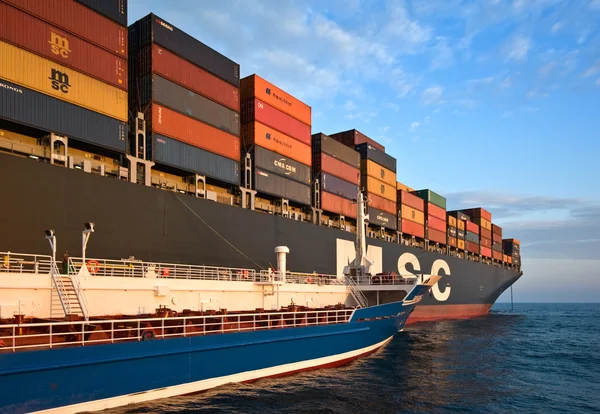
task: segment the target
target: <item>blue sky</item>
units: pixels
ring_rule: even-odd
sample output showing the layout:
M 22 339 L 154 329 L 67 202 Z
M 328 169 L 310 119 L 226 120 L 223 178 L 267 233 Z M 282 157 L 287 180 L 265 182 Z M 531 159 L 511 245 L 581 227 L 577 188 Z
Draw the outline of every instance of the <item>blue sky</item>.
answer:
M 386 152 L 398 159 L 398 180 L 415 188 L 429 188 L 447 197 L 449 209 L 483 206 L 491 210 L 495 224 L 503 226 L 506 236 L 519 238 L 522 244 L 524 276 L 515 286 L 515 299 L 521 301 L 600 301 L 600 0 L 559 1 L 555 0 L 418 1 L 308 0 L 249 0 L 157 1 L 129 0 L 129 23 L 153 12 L 240 64 L 242 76 L 257 73 L 313 107 L 313 132 L 331 133 L 355 128 L 386 146 Z

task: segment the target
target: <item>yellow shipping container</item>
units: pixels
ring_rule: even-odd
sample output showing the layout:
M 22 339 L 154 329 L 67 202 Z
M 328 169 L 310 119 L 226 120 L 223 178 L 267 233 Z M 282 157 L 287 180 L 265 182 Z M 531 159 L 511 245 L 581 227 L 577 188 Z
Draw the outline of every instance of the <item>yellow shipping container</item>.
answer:
M 128 101 L 127 92 L 65 67 L 7 43 L 0 41 L 0 78 L 16 83 L 20 85 L 59 99 L 117 119 L 122 121 L 127 122 Z
M 361 160 L 361 173 L 372 177 L 389 185 L 393 187 L 396 186 L 396 174 L 390 170 L 385 168 L 374 162 L 370 160 Z
M 464 232 L 465 228 L 465 222 L 461 220 L 457 220 L 457 227 L 459 230 L 463 230 Z
M 455 217 L 447 215 L 447 222 L 449 227 L 457 227 L 457 219 Z
M 396 184 L 396 188 L 397 190 L 401 190 L 407 192 L 415 191 L 414 190 L 414 189 L 402 183 L 398 182 Z
M 424 212 L 422 212 L 411 207 L 403 204 L 401 204 L 401 218 L 423 225 L 424 225 Z
M 380 196 L 391 201 L 396 202 L 397 200 L 397 194 L 396 189 L 392 186 L 385 183 L 370 176 L 364 176 L 363 174 L 361 182 L 363 186 L 366 181 L 366 188 L 367 192 L 375 194 Z
M 492 230 L 492 226 L 491 222 L 483 218 L 479 218 L 480 222 L 480 226 L 483 228 L 491 231 Z
M 457 245 L 459 249 L 464 250 L 465 250 L 465 241 L 462 239 L 458 239 L 457 242 L 458 242 Z

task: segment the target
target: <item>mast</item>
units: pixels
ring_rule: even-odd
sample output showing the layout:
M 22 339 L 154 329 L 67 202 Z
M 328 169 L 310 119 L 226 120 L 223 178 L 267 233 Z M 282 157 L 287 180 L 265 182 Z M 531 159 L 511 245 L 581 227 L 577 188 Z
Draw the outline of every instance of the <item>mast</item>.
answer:
M 355 258 L 349 265 L 344 268 L 344 273 L 360 276 L 369 274 L 370 269 L 373 264 L 374 263 L 367 258 L 366 249 L 366 230 L 369 217 L 366 213 L 366 204 L 368 201 L 359 188 L 357 194 L 356 205 L 357 203 L 357 226 L 355 248 Z

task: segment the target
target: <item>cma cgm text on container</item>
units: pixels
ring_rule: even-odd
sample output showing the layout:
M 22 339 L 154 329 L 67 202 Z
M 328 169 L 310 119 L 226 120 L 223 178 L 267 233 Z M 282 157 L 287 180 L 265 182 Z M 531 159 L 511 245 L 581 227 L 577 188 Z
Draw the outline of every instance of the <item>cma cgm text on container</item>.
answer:
M 128 112 L 127 92 L 85 75 L 7 43 L 0 41 L 0 68 L 0 77 L 20 85 L 123 121 L 127 121 Z
M 0 27 L 0 39 L 56 62 L 60 64 L 86 74 L 124 90 L 128 88 L 127 69 L 127 63 L 126 59 L 105 50 L 55 26 L 49 24 L 21 10 L 0 1 L 0 16 L 2 16 L 2 23 Z
M 99 13 L 73 0 L 54 0 L 50 1 L 30 0 L 2 0 L 11 4 L 48 22 L 120 56 L 127 58 L 127 28 L 118 24 Z

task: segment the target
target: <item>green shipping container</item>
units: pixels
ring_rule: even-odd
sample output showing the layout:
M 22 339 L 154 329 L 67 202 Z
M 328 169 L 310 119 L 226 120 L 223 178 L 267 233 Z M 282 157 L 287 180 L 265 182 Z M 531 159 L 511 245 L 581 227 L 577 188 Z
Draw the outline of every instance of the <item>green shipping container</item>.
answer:
M 413 194 L 424 200 L 442 208 L 446 211 L 446 199 L 440 195 L 432 191 L 427 189 L 418 190 L 411 192 Z

